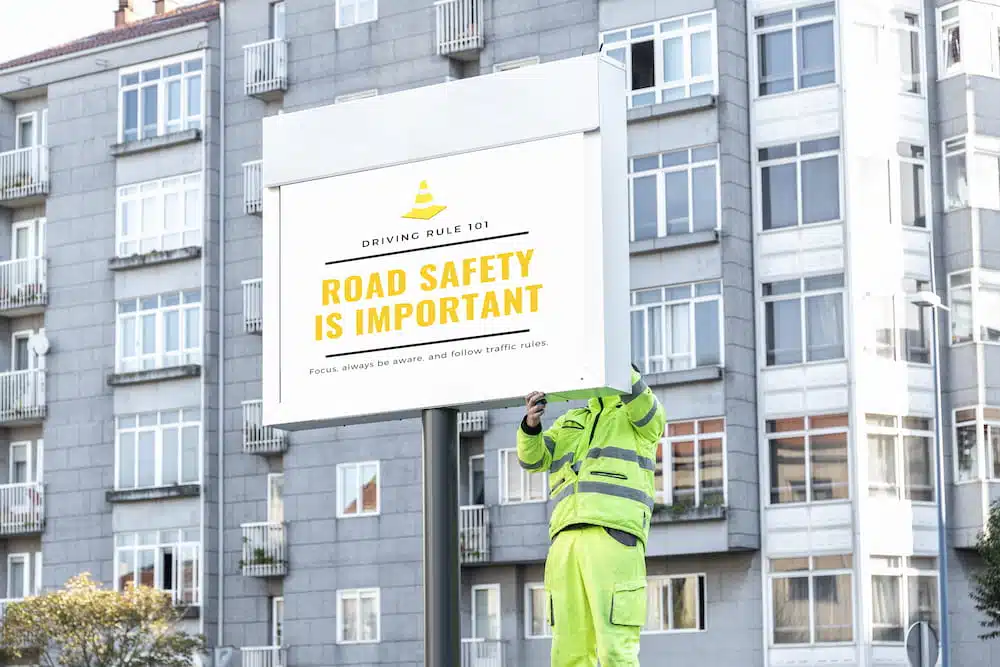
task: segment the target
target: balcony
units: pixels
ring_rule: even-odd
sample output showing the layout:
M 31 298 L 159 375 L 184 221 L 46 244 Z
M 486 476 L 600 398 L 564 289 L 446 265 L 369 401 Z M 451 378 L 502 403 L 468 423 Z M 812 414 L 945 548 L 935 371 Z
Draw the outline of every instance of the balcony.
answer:
M 241 524 L 243 545 L 240 565 L 243 576 L 260 577 L 268 577 L 283 576 L 287 573 L 287 551 L 284 523 L 270 522 Z
M 438 55 L 451 57 L 460 60 L 473 60 L 484 45 L 483 29 L 484 5 L 483 0 L 439 0 L 435 3 L 437 46 Z
M 262 213 L 263 179 L 262 160 L 250 162 L 242 164 L 243 175 L 244 210 L 246 215 L 256 215 Z
M 7 425 L 12 425 L 36 422 L 42 420 L 46 413 L 45 384 L 45 374 L 43 369 L 32 369 L 28 370 L 9 371 L 0 373 L 0 424 Z
M 266 100 L 271 100 L 280 97 L 287 88 L 288 81 L 287 72 L 287 42 L 282 39 L 273 39 L 244 46 L 244 78 L 246 95 Z
M 247 333 L 260 333 L 262 330 L 262 309 L 263 293 L 262 278 L 257 279 L 242 281 L 243 293 L 243 317 L 244 331 Z
M 34 146 L 0 153 L 0 204 L 11 207 L 23 207 L 38 204 L 49 191 L 48 146 Z
M 485 410 L 477 411 L 459 413 L 459 433 L 463 436 L 470 436 L 481 435 L 487 431 L 489 427 L 489 413 Z
M 261 647 L 244 647 L 240 649 L 242 660 L 242 667 L 285 667 L 287 664 L 287 649 L 283 647 L 271 646 L 265 646 Z
M 261 455 L 280 454 L 287 450 L 287 434 L 281 430 L 263 425 L 263 408 L 261 400 L 242 402 L 243 414 L 243 448 L 245 453 Z
M 487 563 L 490 559 L 490 533 L 489 510 L 486 506 L 480 505 L 460 507 L 459 527 L 460 549 L 460 563 L 465 564 Z
M 12 598 L 8 599 L 0 599 L 0 620 L 4 619 L 8 606 L 13 603 L 23 602 L 25 598 Z
M 500 640 L 473 639 L 463 638 L 461 645 L 461 667 L 505 667 L 504 656 L 504 643 Z
M 28 483 L 8 484 L 0 485 L 0 536 L 27 535 L 41 533 L 44 527 L 44 489 L 43 484 L 32 482 Z
M 0 262 L 0 316 L 22 316 L 42 313 L 47 302 L 47 291 L 46 258 L 34 257 Z

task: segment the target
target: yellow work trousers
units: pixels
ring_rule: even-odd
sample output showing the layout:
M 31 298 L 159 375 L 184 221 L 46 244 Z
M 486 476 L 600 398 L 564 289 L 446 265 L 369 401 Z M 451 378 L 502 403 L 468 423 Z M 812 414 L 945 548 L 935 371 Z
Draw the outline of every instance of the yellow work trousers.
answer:
M 639 667 L 639 649 L 640 631 L 646 620 L 646 573 L 644 547 L 641 542 L 634 546 L 626 546 L 607 533 L 603 527 L 589 526 L 564 530 L 558 533 L 550 548 L 545 566 L 544 580 L 547 602 L 547 615 L 552 631 L 551 667 L 595 667 L 599 657 L 601 667 Z

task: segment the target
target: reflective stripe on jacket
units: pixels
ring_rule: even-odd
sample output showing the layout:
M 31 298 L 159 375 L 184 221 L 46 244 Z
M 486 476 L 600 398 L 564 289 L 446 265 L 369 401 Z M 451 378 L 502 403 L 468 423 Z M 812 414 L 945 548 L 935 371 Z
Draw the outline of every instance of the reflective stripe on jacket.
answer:
M 517 452 L 521 467 L 534 472 L 549 471 L 549 501 L 553 506 L 549 529 L 550 540 L 566 526 L 583 523 L 618 529 L 634 535 L 645 544 L 654 501 L 655 452 L 666 423 L 664 409 L 633 366 L 631 393 L 620 397 L 591 398 L 586 408 L 572 409 L 557 418 L 549 430 L 529 429 L 523 419 L 517 433 Z

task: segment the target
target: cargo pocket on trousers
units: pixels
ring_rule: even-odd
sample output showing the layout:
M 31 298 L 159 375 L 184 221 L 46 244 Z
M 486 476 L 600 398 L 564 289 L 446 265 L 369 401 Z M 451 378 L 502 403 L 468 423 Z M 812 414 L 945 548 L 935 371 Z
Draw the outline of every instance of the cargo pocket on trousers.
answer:
M 616 585 L 614 590 L 611 608 L 610 621 L 613 625 L 626 626 L 643 626 L 646 621 L 647 604 L 646 589 L 646 582 L 642 580 L 634 581 Z

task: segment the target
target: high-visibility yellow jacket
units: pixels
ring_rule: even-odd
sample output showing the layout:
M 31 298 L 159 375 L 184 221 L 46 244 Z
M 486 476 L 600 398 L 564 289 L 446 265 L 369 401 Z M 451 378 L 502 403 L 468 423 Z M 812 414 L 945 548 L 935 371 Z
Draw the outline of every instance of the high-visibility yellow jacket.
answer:
M 550 540 L 562 529 L 575 524 L 590 524 L 623 531 L 636 536 L 645 546 L 654 502 L 655 451 L 666 424 L 665 414 L 661 404 L 633 365 L 631 393 L 620 397 L 591 398 L 586 408 L 572 409 L 557 418 L 551 427 L 543 432 L 541 427 L 530 428 L 523 418 L 517 434 L 517 452 L 521 467 L 534 472 L 549 471 L 549 501 L 554 504 L 549 527 Z

